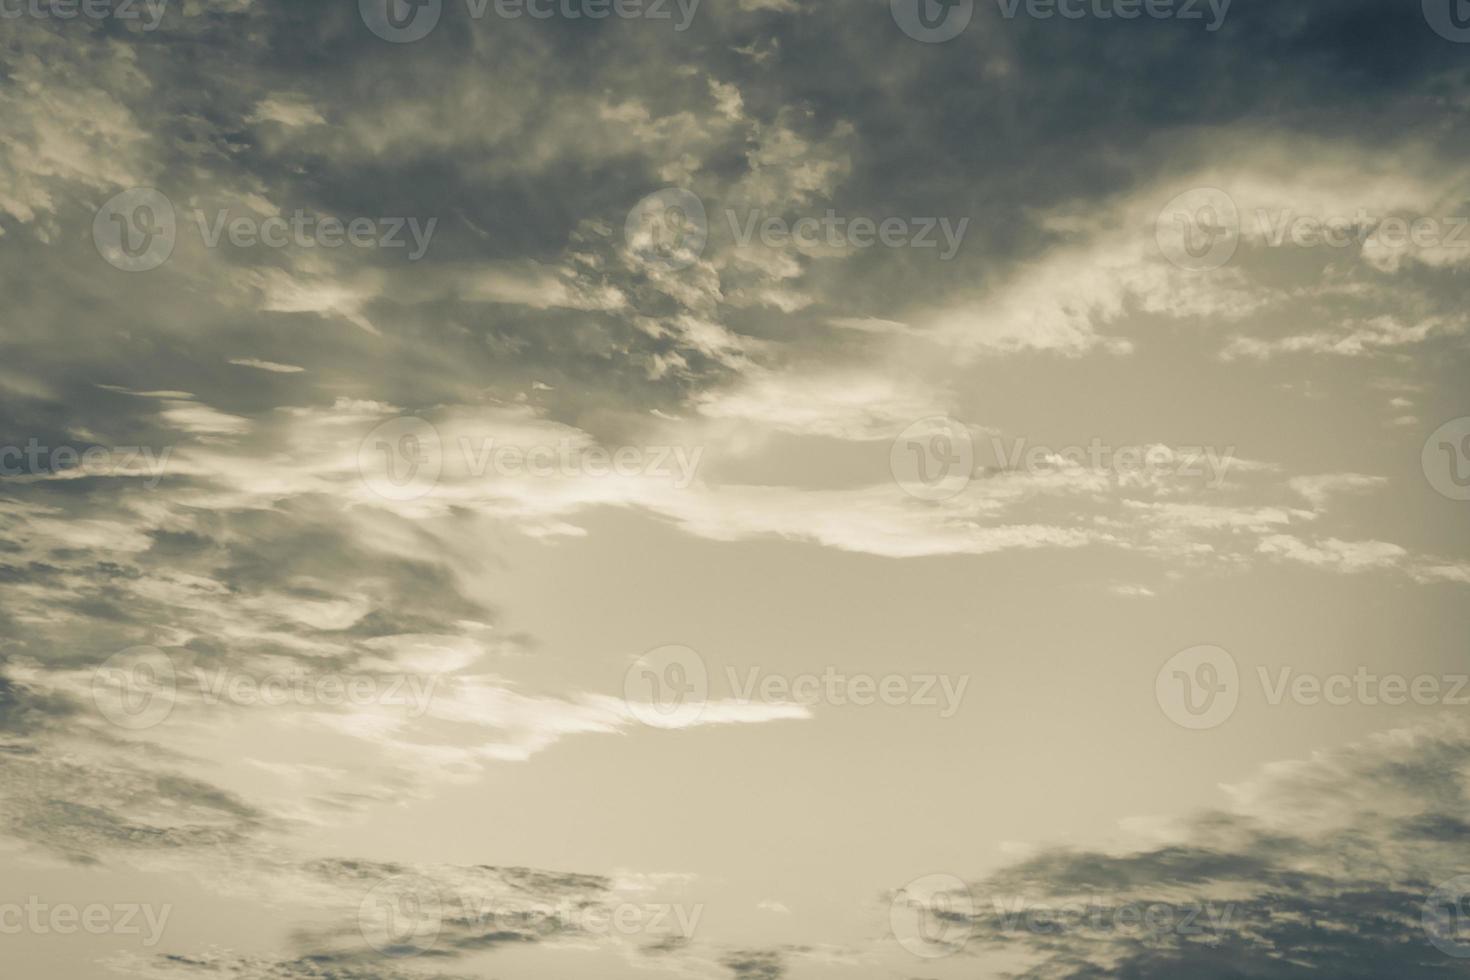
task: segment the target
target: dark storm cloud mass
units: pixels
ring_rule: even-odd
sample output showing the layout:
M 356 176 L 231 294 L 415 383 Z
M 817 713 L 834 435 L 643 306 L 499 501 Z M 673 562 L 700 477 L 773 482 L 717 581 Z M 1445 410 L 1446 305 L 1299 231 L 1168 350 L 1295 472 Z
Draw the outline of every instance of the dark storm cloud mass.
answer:
M 982 958 L 998 950 L 1025 952 L 1035 964 L 1014 976 L 1028 980 L 1079 980 L 1096 977 L 1220 977 L 1301 978 L 1310 976 L 1448 978 L 1470 975 L 1470 963 L 1430 942 L 1437 935 L 1425 927 L 1425 912 L 1437 888 L 1470 868 L 1470 838 L 1460 817 L 1466 803 L 1465 765 L 1470 748 L 1463 726 L 1395 733 L 1307 761 L 1274 765 L 1250 783 L 1231 789 L 1233 808 L 1198 816 L 1170 835 L 1178 842 L 1131 852 L 1047 851 L 970 885 L 971 914 L 957 913 L 947 921 L 964 927 L 969 953 Z
M 784 959 L 780 951 L 762 950 L 733 952 L 723 959 L 722 963 L 737 980 L 779 980 L 786 975 Z

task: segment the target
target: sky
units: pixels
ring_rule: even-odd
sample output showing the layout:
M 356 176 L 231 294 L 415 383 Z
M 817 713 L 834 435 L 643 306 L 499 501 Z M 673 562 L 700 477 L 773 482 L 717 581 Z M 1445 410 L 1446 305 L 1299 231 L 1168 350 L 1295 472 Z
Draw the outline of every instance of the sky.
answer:
M 1450 978 L 1470 975 L 1470 380 L 1470 4 L 1437 0 L 0 0 L 0 951 L 15 975 L 72 980 L 848 980 Z

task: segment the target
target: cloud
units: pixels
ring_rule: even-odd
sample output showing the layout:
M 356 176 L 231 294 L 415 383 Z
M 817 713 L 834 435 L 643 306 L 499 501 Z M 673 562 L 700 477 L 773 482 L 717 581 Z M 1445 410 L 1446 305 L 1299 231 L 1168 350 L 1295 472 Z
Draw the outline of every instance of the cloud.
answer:
M 1461 873 L 1470 827 L 1461 818 L 1467 797 L 1464 775 L 1470 762 L 1470 735 L 1462 724 L 1387 732 L 1341 750 L 1268 766 L 1255 779 L 1226 788 L 1229 807 L 1197 815 L 1163 832 L 1166 840 L 1112 851 L 1048 849 L 969 885 L 969 901 L 954 921 L 970 955 L 1017 954 L 1027 965 L 1012 975 L 1029 980 L 1077 980 L 1100 976 L 1294 978 L 1307 976 L 1448 978 L 1467 975 L 1467 965 L 1434 947 L 1422 922 L 1426 905 L 1438 884 Z

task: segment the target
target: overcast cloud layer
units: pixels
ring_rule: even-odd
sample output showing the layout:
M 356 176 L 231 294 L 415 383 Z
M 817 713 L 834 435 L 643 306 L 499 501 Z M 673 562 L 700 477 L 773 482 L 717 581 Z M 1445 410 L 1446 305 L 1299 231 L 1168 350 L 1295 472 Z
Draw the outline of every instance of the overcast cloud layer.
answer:
M 0 0 L 0 960 L 19 977 L 265 980 L 1015 978 L 1449 978 L 1470 969 L 1470 399 L 1470 10 L 1451 0 Z

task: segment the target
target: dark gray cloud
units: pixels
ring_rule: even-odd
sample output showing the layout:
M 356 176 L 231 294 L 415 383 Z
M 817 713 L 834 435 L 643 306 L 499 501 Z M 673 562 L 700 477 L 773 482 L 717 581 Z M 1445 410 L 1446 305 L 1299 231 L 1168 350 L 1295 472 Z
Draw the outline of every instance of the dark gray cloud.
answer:
M 945 905 L 947 928 L 962 930 L 968 952 L 980 957 L 999 950 L 1025 954 L 1033 965 L 1013 975 L 1022 980 L 1079 980 L 1106 977 L 1304 978 L 1309 976 L 1448 978 L 1470 975 L 1470 963 L 1437 947 L 1425 923 L 1425 910 L 1439 886 L 1470 868 L 1470 837 L 1458 816 L 1467 800 L 1463 773 L 1470 746 L 1462 727 L 1392 735 L 1270 773 L 1238 789 L 1239 808 L 1195 816 L 1177 835 L 1186 841 L 1126 853 L 1076 850 L 1047 850 L 970 885 L 970 905 Z

